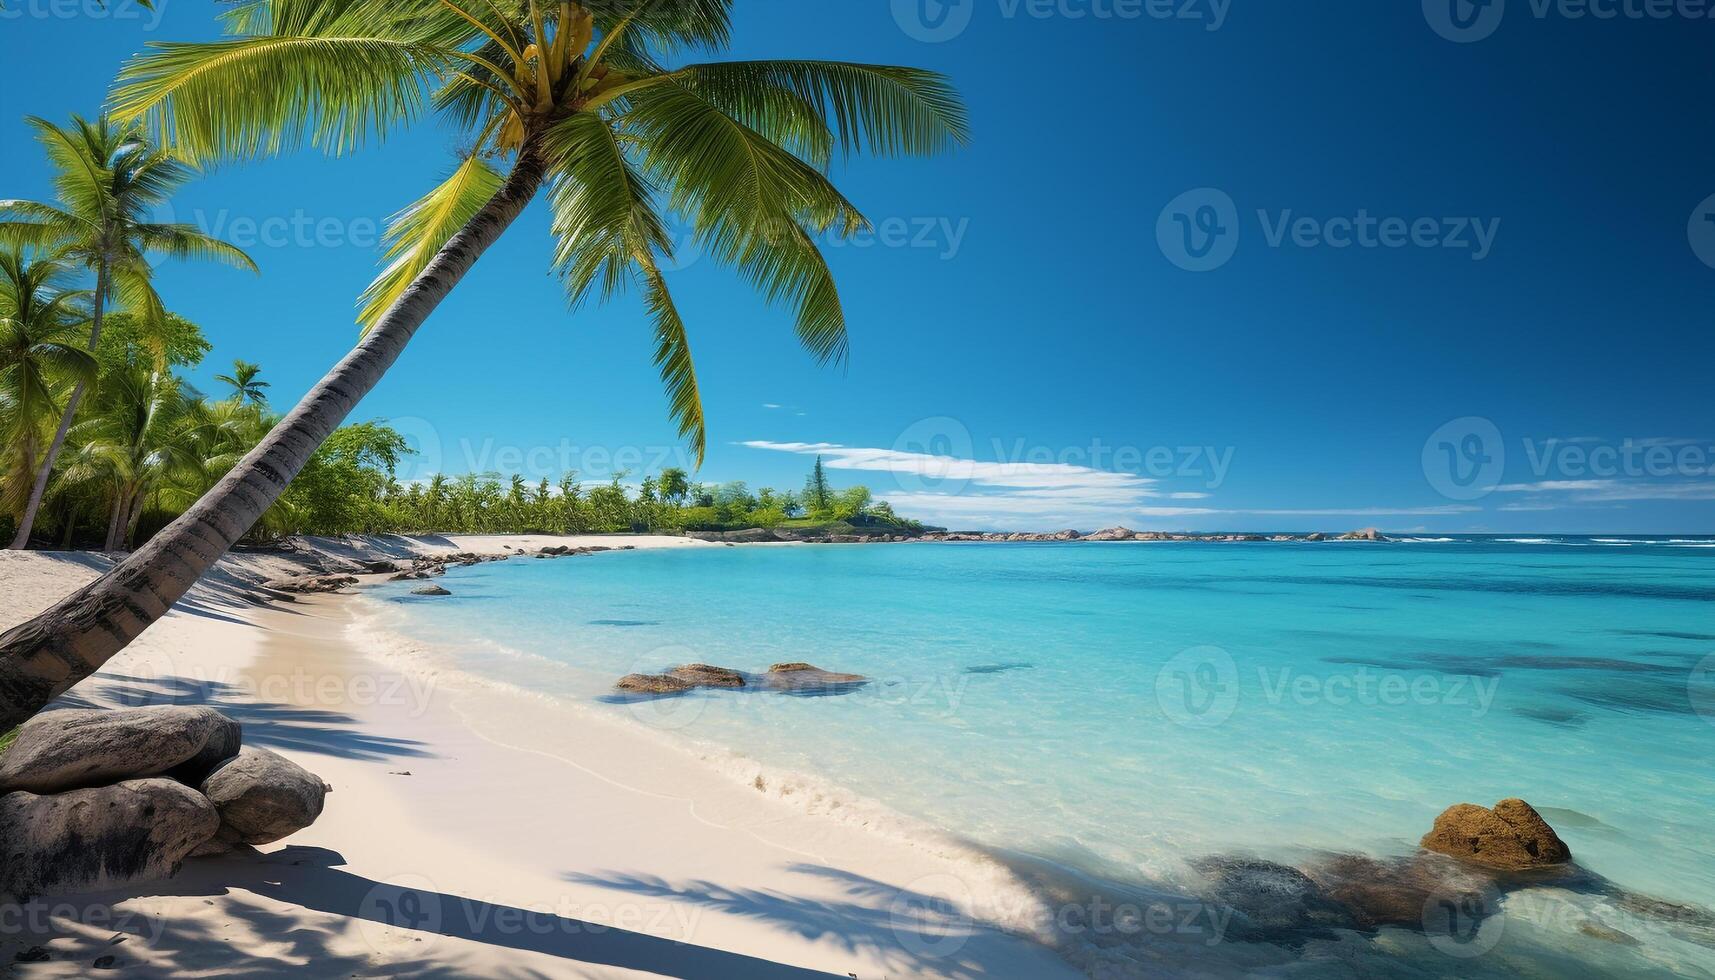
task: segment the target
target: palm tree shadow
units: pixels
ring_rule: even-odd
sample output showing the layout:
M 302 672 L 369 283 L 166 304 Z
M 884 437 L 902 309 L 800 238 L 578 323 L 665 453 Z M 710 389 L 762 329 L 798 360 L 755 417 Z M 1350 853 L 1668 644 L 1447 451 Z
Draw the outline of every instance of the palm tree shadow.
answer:
M 436 936 L 563 959 L 567 973 L 579 976 L 578 967 L 615 967 L 668 976 L 792 980 L 838 976 L 545 911 L 503 905 L 420 887 L 377 881 L 342 869 L 346 861 L 340 853 L 321 847 L 288 846 L 267 855 L 235 855 L 188 862 L 178 878 L 103 895 L 99 899 L 109 904 L 140 896 L 226 896 L 238 889 L 312 912 L 356 920 L 365 937 L 389 938 L 397 931 L 431 944 Z M 222 913 L 247 923 L 259 935 L 290 940 L 291 948 L 279 961 L 240 971 L 241 976 L 303 975 L 303 967 L 288 967 L 287 961 L 314 963 L 312 975 L 376 975 L 372 959 L 332 953 L 329 947 L 335 933 L 295 916 L 231 901 Z M 204 940 L 193 923 L 168 923 L 153 946 L 159 951 Z M 383 967 L 385 975 L 418 976 L 470 975 L 423 959 Z
M 384 761 L 397 758 L 427 758 L 433 754 L 418 740 L 373 734 L 359 728 L 359 719 L 343 712 L 263 700 L 236 684 L 178 676 L 152 677 L 102 672 L 65 694 L 43 710 L 47 711 L 80 708 L 131 708 L 155 705 L 207 705 L 242 724 L 244 744 L 366 761 Z
M 768 889 L 728 886 L 701 879 L 674 884 L 659 876 L 613 872 L 594 874 L 567 872 L 561 876 L 565 881 L 618 889 L 664 901 L 705 906 L 725 914 L 764 921 L 813 942 L 832 943 L 851 953 L 880 952 L 906 974 L 981 976 L 989 972 L 985 965 L 1007 961 L 1004 952 L 988 948 L 992 943 L 1019 941 L 971 921 L 941 897 L 844 871 L 801 862 L 787 867 L 789 871 L 837 883 L 848 899 L 824 900 Z

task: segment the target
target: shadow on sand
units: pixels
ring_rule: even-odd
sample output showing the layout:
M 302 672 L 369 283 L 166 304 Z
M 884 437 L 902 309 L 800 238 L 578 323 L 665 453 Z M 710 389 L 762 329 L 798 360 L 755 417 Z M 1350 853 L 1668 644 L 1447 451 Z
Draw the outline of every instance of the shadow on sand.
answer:
M 141 966 L 129 950 L 148 948 L 148 973 L 190 973 L 212 969 L 224 977 L 349 976 L 471 977 L 473 967 L 437 948 L 437 936 L 551 957 L 562 962 L 547 973 L 532 970 L 507 973 L 520 976 L 584 976 L 590 968 L 614 967 L 674 977 L 812 980 L 836 975 L 637 932 L 556 913 L 497 904 L 422 887 L 380 882 L 342 870 L 344 856 L 325 848 L 289 846 L 268 855 L 236 855 L 188 862 L 179 876 L 163 883 L 79 897 L 79 905 L 106 910 L 117 931 L 112 941 L 88 939 L 67 950 L 63 939 L 51 949 L 54 960 L 90 960 L 104 952 L 115 957 L 114 966 L 133 976 Z M 202 897 L 221 911 L 220 931 L 204 917 L 185 918 L 127 916 L 113 907 L 132 897 Z M 299 911 L 352 919 L 370 948 L 354 954 L 336 924 Z M 378 964 L 373 954 L 421 941 L 423 953 Z M 245 891 L 292 907 L 288 910 L 264 909 L 245 901 Z M 224 945 L 249 932 L 281 947 Z

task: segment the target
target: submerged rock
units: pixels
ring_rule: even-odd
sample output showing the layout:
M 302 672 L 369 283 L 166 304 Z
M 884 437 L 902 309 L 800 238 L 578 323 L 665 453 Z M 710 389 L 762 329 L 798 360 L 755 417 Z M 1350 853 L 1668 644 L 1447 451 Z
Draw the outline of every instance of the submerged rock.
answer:
M 1419 843 L 1423 848 L 1498 870 L 1514 871 L 1564 864 L 1571 859 L 1570 850 L 1538 812 L 1527 803 L 1517 798 L 1501 800 L 1491 809 L 1468 803 L 1451 806 L 1437 817 L 1431 830 Z
M 1448 907 L 1481 916 L 1498 910 L 1498 896 L 1487 877 L 1476 873 L 1443 856 L 1421 854 L 1393 859 L 1378 859 L 1358 854 L 1334 854 L 1309 865 L 1308 873 L 1322 886 L 1329 898 L 1347 909 L 1360 928 L 1368 930 L 1391 925 L 1424 932 L 1428 916 Z
M 1625 946 L 1641 946 L 1641 941 L 1627 933 L 1613 928 L 1594 920 L 1590 920 L 1580 924 L 1579 931 L 1583 934 L 1601 940 Z
M 1355 928 L 1358 924 L 1351 912 L 1342 904 L 1329 896 L 1317 882 L 1298 869 L 1274 862 L 1239 856 L 1215 856 L 1193 862 L 1193 868 L 1209 879 L 1211 900 L 1238 913 L 1243 919 L 1237 924 L 1240 937 L 1260 940 L 1292 938 L 1318 934 L 1334 928 Z
M 667 675 L 697 687 L 713 687 L 736 688 L 745 686 L 745 679 L 743 674 L 735 670 L 698 663 L 673 667 Z
M 242 736 L 239 724 L 207 706 L 168 706 L 121 709 L 70 709 L 42 712 L 23 725 L 13 745 L 0 758 L 0 792 L 19 790 L 40 794 L 167 774 L 194 782 L 239 751 Z
M 764 677 L 764 682 L 769 689 L 796 693 L 835 693 L 867 684 L 870 679 L 862 675 L 827 671 L 805 662 L 790 662 L 772 665 Z
M 411 590 L 411 594 L 421 596 L 449 596 L 453 594 L 451 591 L 441 586 L 432 584 Z
M 616 683 L 616 689 L 632 693 L 657 695 L 682 693 L 692 689 L 694 685 L 682 679 L 668 675 L 628 674 Z
M 211 774 L 200 787 L 219 814 L 218 839 L 229 844 L 267 844 L 310 826 L 321 814 L 329 787 L 318 777 L 293 762 L 269 750 L 246 746 L 233 758 Z
M 221 820 L 213 804 L 199 792 L 167 778 L 149 778 L 49 795 L 12 791 L 0 799 L 0 892 L 21 898 L 44 894 L 60 894 L 167 877 L 176 872 L 183 859 L 215 835 Z

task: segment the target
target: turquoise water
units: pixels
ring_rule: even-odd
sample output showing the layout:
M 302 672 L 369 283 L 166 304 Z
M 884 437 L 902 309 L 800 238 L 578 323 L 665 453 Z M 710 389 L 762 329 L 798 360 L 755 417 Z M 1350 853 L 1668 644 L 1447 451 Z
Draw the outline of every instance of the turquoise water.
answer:
M 1544 809 L 1583 866 L 1622 888 L 1663 901 L 1715 907 L 1715 660 L 1715 540 L 1616 538 L 1459 539 L 1373 545 L 1056 544 L 677 549 L 554 561 L 516 560 L 452 572 L 450 599 L 415 600 L 403 583 L 376 592 L 390 628 L 436 644 L 463 668 L 687 738 L 731 748 L 775 770 L 811 773 L 1012 860 L 1020 855 L 1157 895 L 1195 892 L 1194 860 L 1234 852 L 1295 864 L 1322 850 L 1407 855 L 1442 808 L 1518 795 Z M 1542 888 L 1509 895 L 1505 934 L 1490 954 L 1460 960 L 1405 932 L 1220 950 L 1251 968 L 1282 968 L 1327 955 L 1363 974 L 1432 975 L 1564 971 L 1572 961 L 1612 974 L 1715 975 L 1715 952 L 1678 925 L 1624 910 L 1603 897 Z M 843 697 L 711 692 L 641 704 L 611 698 L 617 677 L 695 660 L 750 671 L 798 659 L 875 679 Z M 1630 935 L 1638 946 L 1591 937 L 1580 927 L 1592 920 Z M 1152 954 L 1138 961 L 1170 967 L 1196 961 Z M 1108 949 L 1103 963 L 1128 962 L 1126 949 Z

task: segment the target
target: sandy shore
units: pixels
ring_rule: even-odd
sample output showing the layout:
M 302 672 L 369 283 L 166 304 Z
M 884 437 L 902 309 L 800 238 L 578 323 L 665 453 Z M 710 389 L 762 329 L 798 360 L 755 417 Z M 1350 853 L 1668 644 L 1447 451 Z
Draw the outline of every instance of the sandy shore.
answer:
M 588 712 L 444 673 L 422 671 L 353 642 L 351 599 L 335 595 L 261 604 L 256 584 L 301 570 L 300 559 L 253 553 L 231 555 L 157 625 L 64 700 L 74 704 L 209 703 L 243 721 L 247 741 L 280 751 L 322 776 L 335 789 L 317 825 L 253 855 L 192 859 L 173 880 L 139 888 L 8 906 L 0 926 L 0 963 L 22 976 L 80 976 L 98 957 L 111 956 L 126 976 L 173 975 L 676 977 L 1047 977 L 1075 975 L 1063 961 L 1033 942 L 972 924 L 963 904 L 1013 887 L 999 866 L 985 869 L 954 845 L 871 833 L 861 815 L 745 785 L 696 756 Z M 108 567 L 98 555 L 0 552 L 0 628 L 21 621 Z M 638 547 L 717 547 L 681 537 L 448 536 L 309 542 L 314 557 L 628 544 Z M 49 951 L 49 962 L 12 965 L 14 954 L 39 944 Z

